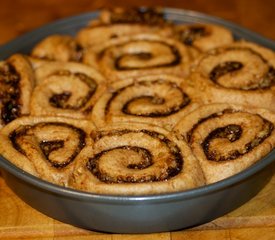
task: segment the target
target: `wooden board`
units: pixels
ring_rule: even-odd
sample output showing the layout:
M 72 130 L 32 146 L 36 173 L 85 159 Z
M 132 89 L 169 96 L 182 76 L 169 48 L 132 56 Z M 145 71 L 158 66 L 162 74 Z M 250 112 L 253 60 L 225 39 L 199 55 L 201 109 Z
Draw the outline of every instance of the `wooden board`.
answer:
M 27 205 L 12 192 L 6 185 L 4 180 L 0 176 L 0 239 L 20 239 L 24 238 L 31 239 L 39 239 L 43 237 L 43 239 L 70 239 L 74 237 L 78 239 L 115 240 L 135 240 L 139 239 L 154 240 L 175 240 L 186 239 L 190 240 L 195 239 L 217 239 L 221 240 L 226 239 L 236 239 L 263 240 L 261 239 L 273 240 L 275 235 L 275 175 L 271 180 L 261 191 L 257 196 L 236 210 L 226 215 L 206 224 L 193 228 L 180 231 L 154 234 L 135 235 L 131 234 L 109 234 L 94 232 L 74 227 L 60 222 L 46 216 Z

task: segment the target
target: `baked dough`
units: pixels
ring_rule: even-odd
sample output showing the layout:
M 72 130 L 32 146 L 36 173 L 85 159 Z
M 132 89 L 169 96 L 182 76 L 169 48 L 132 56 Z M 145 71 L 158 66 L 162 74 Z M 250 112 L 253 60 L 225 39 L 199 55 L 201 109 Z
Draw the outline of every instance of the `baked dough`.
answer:
M 184 141 L 178 140 L 173 134 L 166 130 L 153 125 L 136 123 L 121 123 L 114 125 L 109 125 L 97 131 L 94 136 L 94 145 L 85 147 L 81 153 L 81 159 L 78 163 L 69 182 L 69 186 L 73 188 L 100 194 L 139 195 L 147 194 L 145 195 L 164 193 L 176 192 L 200 186 L 204 184 L 204 180 L 203 175 L 197 161 L 193 156 L 190 149 Z
M 68 118 L 54 117 L 22 117 L 13 121 L 2 129 L 0 133 L 0 149 L 1 155 L 23 170 L 44 180 L 64 186 L 66 186 L 69 177 L 72 171 L 74 166 L 78 160 L 78 156 L 83 148 L 87 145 L 91 144 L 90 134 L 96 129 L 92 123 L 92 122 L 83 120 L 81 121 Z
M 54 34 L 56 35 L 51 35 L 43 39 L 38 43 L 36 44 L 32 50 L 31 55 L 32 57 L 45 60 L 54 61 L 52 60 L 68 62 L 69 61 L 74 61 L 78 62 L 81 61 L 83 53 L 83 49 L 72 36 L 66 35 Z
M 86 118 L 96 101 L 102 93 L 104 91 L 106 82 L 104 77 L 96 70 L 88 66 L 78 63 L 66 62 L 68 63 L 58 62 L 50 62 L 37 68 L 35 72 L 37 85 L 34 90 L 31 99 L 31 114 L 37 116 L 62 116 L 78 118 Z
M 131 79 L 119 81 L 110 85 L 94 106 L 91 116 L 92 119 L 98 127 L 106 125 L 115 122 L 143 122 L 158 125 L 170 130 L 181 118 L 199 106 L 200 102 L 199 98 L 188 85 L 185 81 L 185 79 L 171 75 L 163 75 L 148 75 Z
M 171 74 L 184 77 L 188 75 L 190 67 L 194 59 L 198 54 L 198 51 L 194 50 L 193 48 L 187 47 L 178 41 L 172 38 L 166 38 L 153 34 L 137 34 L 137 35 L 121 37 L 102 45 L 96 49 L 88 49 L 82 58 L 84 63 L 98 68 L 106 77 L 109 82 L 113 82 L 124 79 L 137 77 L 152 74 Z
M 133 35 L 143 33 L 152 33 L 160 35 L 165 37 L 170 36 L 173 34 L 172 28 L 170 23 L 164 18 L 163 13 L 161 9 L 153 8 L 147 8 L 142 10 L 138 8 L 126 9 L 116 7 L 118 8 L 107 9 L 103 9 L 97 19 L 93 20 L 85 27 L 81 29 L 76 35 L 76 39 L 83 48 L 94 47 L 100 46 L 105 43 L 112 41 L 120 37 Z
M 30 99 L 34 85 L 34 74 L 30 63 L 24 55 L 20 54 L 14 54 L 5 61 L 0 62 L 0 113 L 1 117 L 0 122 L 0 128 L 17 118 L 30 113 Z
M 212 24 L 182 24 L 174 26 L 175 33 L 175 37 L 179 40 L 184 44 L 188 46 L 192 46 L 201 51 L 204 52 L 209 50 L 215 48 L 225 45 L 231 44 L 234 40 L 232 32 L 228 29 L 224 27 L 218 25 Z
M 275 114 L 266 109 L 258 108 L 249 108 L 240 105 L 226 104 L 209 104 L 198 108 L 180 121 L 173 130 L 183 139 L 187 141 L 192 150 L 192 152 L 199 161 L 204 173 L 207 184 L 216 182 L 236 174 L 250 166 L 261 159 L 275 148 Z
M 212 50 L 204 54 L 199 60 L 190 77 L 190 84 L 200 92 L 205 103 L 234 103 L 269 109 L 275 111 L 275 55 L 273 51 L 251 42 L 240 41 L 223 47 Z

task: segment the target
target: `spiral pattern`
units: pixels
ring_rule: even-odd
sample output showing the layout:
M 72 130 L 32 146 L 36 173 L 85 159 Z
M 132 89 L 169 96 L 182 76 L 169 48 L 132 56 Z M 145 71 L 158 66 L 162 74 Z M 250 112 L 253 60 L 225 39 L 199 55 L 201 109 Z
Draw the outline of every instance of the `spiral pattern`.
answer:
M 184 142 L 177 141 L 168 131 L 151 125 L 122 123 L 120 126 L 114 125 L 97 132 L 94 136 L 94 145 L 83 150 L 82 158 L 83 160 L 76 168 L 70 182 L 71 186 L 77 188 L 88 191 L 104 193 L 135 194 L 151 193 L 177 191 L 191 187 L 191 186 L 203 184 L 202 176 L 197 174 L 200 170 L 189 149 Z
M 94 130 L 92 123 L 84 120 L 80 122 L 75 120 L 69 119 L 49 117 L 47 118 L 40 118 L 26 117 L 14 121 L 3 129 L 0 138 L 5 147 L 1 146 L 1 154 L 20 167 L 24 170 L 49 181 L 63 185 L 67 185 L 67 179 L 72 170 L 76 160 L 79 154 L 86 144 L 91 142 L 88 135 Z
M 124 37 L 119 38 L 112 42 L 103 46 L 99 52 L 93 51 L 88 51 L 83 60 L 86 64 L 94 65 L 96 60 L 98 67 L 111 82 L 131 77 L 136 77 L 147 74 L 170 73 L 175 75 L 184 76 L 188 74 L 190 64 L 196 54 L 194 50 L 186 47 L 176 40 L 168 38 L 164 38 L 160 36 L 151 34 L 141 34 L 137 35 Z
M 76 37 L 77 41 L 85 48 L 91 47 L 95 48 L 99 47 L 103 44 L 116 39 L 120 37 L 133 35 L 143 33 L 152 33 L 167 37 L 172 35 L 171 23 L 169 23 L 164 19 L 163 14 L 159 9 L 154 9 L 150 8 L 141 10 L 136 8 L 131 9 L 130 11 L 120 8 L 116 8 L 112 9 L 104 9 L 100 14 L 99 19 L 91 21 L 87 27 L 83 28 L 78 32 Z
M 29 107 L 30 95 L 34 84 L 33 73 L 30 65 L 26 58 L 19 54 L 17 54 L 12 56 L 4 62 L 0 62 L 0 100 L 1 98 L 0 107 L 0 111 L 1 115 L 0 126 L 1 127 L 21 116 L 29 113 Z
M 204 92 L 202 95 L 206 103 L 221 102 L 229 102 L 250 105 L 256 107 L 260 107 L 264 106 L 269 109 L 274 110 L 275 82 L 275 54 L 269 50 L 252 43 L 244 42 L 238 42 L 228 46 L 212 50 L 201 57 L 191 77 L 194 87 Z
M 34 90 L 31 101 L 31 113 L 34 115 L 47 115 L 72 116 L 78 118 L 84 118 L 90 111 L 98 97 L 104 89 L 104 78 L 95 70 L 87 66 L 80 65 L 75 63 L 68 63 L 64 64 L 46 64 L 39 68 L 37 71 L 38 80 L 39 84 Z
M 269 88 L 275 85 L 275 71 L 274 67 L 269 65 L 267 61 L 260 55 L 256 52 L 249 48 L 239 48 L 227 48 L 222 51 L 218 52 L 214 55 L 212 55 L 205 59 L 201 62 L 201 70 L 203 74 L 208 74 L 208 78 L 213 82 L 218 85 L 222 87 L 231 89 L 250 90 L 264 89 Z M 207 73 L 207 69 L 211 69 L 211 71 Z
M 175 31 L 175 37 L 185 44 L 185 45 L 192 46 L 198 49 L 203 52 L 207 51 L 214 48 L 229 44 L 233 42 L 233 35 L 230 30 L 225 28 L 221 26 L 210 24 L 186 24 L 184 25 L 177 25 L 174 27 Z
M 166 193 L 180 191 L 219 181 L 242 171 L 258 161 L 275 148 L 275 141 L 275 55 L 273 51 L 253 43 L 242 41 L 234 41 L 231 31 L 220 26 L 209 24 L 190 24 L 178 25 L 166 21 L 162 12 L 157 9 L 146 8 L 138 9 L 127 9 L 115 8 L 101 11 L 100 15 L 77 33 L 76 37 L 56 34 L 46 37 L 35 46 L 29 56 L 15 54 L 0 64 L 0 154 L 9 160 L 22 170 L 53 183 L 95 193 L 104 194 L 133 195 Z
M 124 130 L 104 133 L 101 133 L 98 141 L 103 137 L 113 139 L 119 136 L 120 139 L 125 142 L 124 138 L 131 136 L 141 137 L 147 143 L 138 145 L 140 146 L 120 145 L 100 152 L 88 160 L 87 167 L 97 178 L 104 182 L 110 183 L 129 182 L 149 182 L 166 180 L 178 174 L 182 170 L 183 160 L 179 148 L 163 135 L 153 131 L 149 131 L 145 129 L 137 131 Z M 149 141 L 154 141 L 151 145 L 158 144 L 163 148 L 162 155 L 169 156 L 161 160 L 154 157 L 154 165 L 153 162 L 153 156 L 157 156 L 157 153 L 151 149 L 152 153 L 145 148 Z M 102 171 L 99 166 L 101 160 L 112 161 L 113 156 L 117 156 L 114 164 L 109 164 L 114 167 L 108 171 L 108 169 Z M 132 169 L 142 170 L 146 168 L 148 173 L 145 175 L 143 171 L 136 172 L 135 174 L 132 173 Z M 128 161 L 124 166 L 127 154 L 129 158 Z M 121 165 L 118 167 L 118 161 Z M 111 154 L 111 157 L 107 156 Z M 150 170 L 147 170 L 150 166 Z
M 262 109 L 250 109 L 248 110 L 241 106 L 225 104 L 211 104 L 198 109 L 193 112 L 181 120 L 175 128 L 175 131 L 179 132 L 188 142 L 192 148 L 195 155 L 200 161 L 206 175 L 207 181 L 214 182 L 234 174 L 246 168 L 263 157 L 273 149 L 275 145 L 275 135 L 274 131 L 275 115 L 270 111 Z
M 128 121 L 153 123 L 169 129 L 182 117 L 194 109 L 199 105 L 199 101 L 190 88 L 183 80 L 184 79 L 168 75 L 147 75 L 149 76 L 137 78 L 135 80 L 121 81 L 113 84 L 109 87 L 110 91 L 106 91 L 100 98 L 94 107 L 91 116 L 97 126 L 103 126 L 109 123 Z

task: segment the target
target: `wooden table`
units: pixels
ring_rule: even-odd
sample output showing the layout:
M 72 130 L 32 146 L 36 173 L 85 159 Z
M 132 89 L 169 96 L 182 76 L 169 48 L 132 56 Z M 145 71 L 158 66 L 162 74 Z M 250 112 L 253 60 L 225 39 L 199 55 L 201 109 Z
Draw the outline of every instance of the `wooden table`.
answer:
M 239 239 L 260 240 L 275 239 L 275 175 L 261 192 L 254 198 L 238 209 L 214 221 L 198 227 L 181 231 L 154 234 L 136 235 L 106 234 L 84 230 L 54 220 L 44 215 L 33 209 L 18 198 L 7 186 L 0 175 L 0 239 L 41 239 L 65 239 L 130 240 L 143 239 L 150 240 L 211 239 L 228 240 Z M 134 0 L 130 1 L 122 0 L 113 1 L 99 0 L 58 0 L 42 0 L 38 1 L 26 0 L 0 0 L 0 45 L 22 34 L 49 22 L 65 17 L 79 14 L 97 9 L 106 6 L 113 6 L 114 3 L 120 6 L 136 6 L 140 5 L 174 7 L 194 10 L 217 16 L 234 22 L 261 34 L 271 39 L 275 40 L 275 30 L 274 26 L 275 18 L 275 0 L 234 0 L 228 1 L 212 0 L 208 1 L 200 0 L 185 1 L 175 0 Z

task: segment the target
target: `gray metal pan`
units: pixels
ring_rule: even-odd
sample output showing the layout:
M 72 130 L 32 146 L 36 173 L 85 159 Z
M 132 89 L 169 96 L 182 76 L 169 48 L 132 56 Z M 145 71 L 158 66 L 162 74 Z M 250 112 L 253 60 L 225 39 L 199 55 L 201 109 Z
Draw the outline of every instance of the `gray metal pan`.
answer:
M 240 206 L 257 194 L 270 179 L 274 173 L 275 165 L 275 149 L 270 154 L 246 170 L 222 181 L 198 188 L 182 192 L 155 195 L 131 196 L 98 195 L 69 189 L 46 182 L 31 175 L 14 166 L 7 160 L 0 156 L 0 168 L 7 184 L 23 201 L 39 211 L 53 218 L 82 228 L 99 231 L 118 233 L 146 233 L 170 231 L 187 228 L 208 222 L 227 213 Z M 28 53 L 35 44 L 48 35 L 56 33 L 73 35 L 91 19 L 97 17 L 98 11 L 69 18 L 52 23 L 20 37 L 1 47 L 0 48 L 0 59 L 4 59 L 17 52 Z M 167 18 L 177 23 L 188 23 L 203 22 L 219 24 L 231 29 L 237 39 L 242 38 L 255 42 L 275 50 L 275 43 L 259 35 L 227 21 L 200 13 L 175 9 L 165 9 L 165 14 Z

